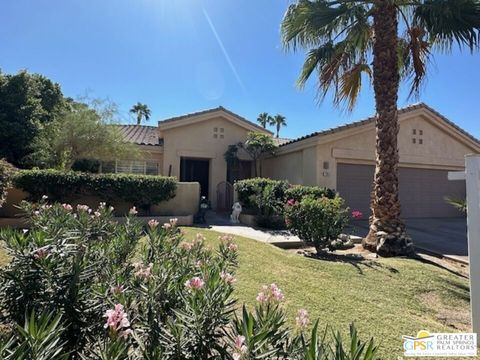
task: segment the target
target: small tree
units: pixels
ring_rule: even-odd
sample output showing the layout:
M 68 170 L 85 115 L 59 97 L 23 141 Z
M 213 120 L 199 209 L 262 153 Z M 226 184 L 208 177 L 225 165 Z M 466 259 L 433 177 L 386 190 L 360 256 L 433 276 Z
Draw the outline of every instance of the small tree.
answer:
M 46 126 L 32 144 L 34 151 L 31 158 L 34 165 L 45 168 L 71 169 L 72 165 L 78 160 L 87 159 L 103 161 L 109 161 L 117 159 L 134 158 L 138 157 L 138 149 L 132 144 L 126 143 L 118 127 L 111 123 L 116 110 L 114 104 L 97 101 L 92 104 L 93 108 L 81 103 L 73 103 L 71 112 L 66 113 L 57 121 Z
M 145 119 L 145 121 L 148 121 L 151 115 L 151 112 L 147 105 L 139 102 L 130 108 L 130 112 L 136 115 L 137 121 L 137 125 L 141 124 L 142 119 Z
M 244 150 L 252 159 L 254 163 L 254 174 L 256 178 L 258 175 L 262 176 L 262 170 L 261 161 L 265 155 L 269 154 L 273 155 L 276 147 L 271 136 L 261 133 L 255 132 L 248 133 L 246 141 L 243 143 L 239 143 L 238 147 Z

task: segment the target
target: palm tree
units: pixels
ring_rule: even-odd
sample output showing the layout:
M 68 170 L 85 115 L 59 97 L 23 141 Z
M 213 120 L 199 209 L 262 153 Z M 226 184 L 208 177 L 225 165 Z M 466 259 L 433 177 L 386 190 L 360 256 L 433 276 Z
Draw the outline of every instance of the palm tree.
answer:
M 275 125 L 276 127 L 276 137 L 279 138 L 279 132 L 281 128 L 282 127 L 287 126 L 286 119 L 286 117 L 279 114 L 275 115 L 272 120 L 272 125 Z
M 137 121 L 137 125 L 141 124 L 142 119 L 145 119 L 145 121 L 148 121 L 151 115 L 151 112 L 147 105 L 139 102 L 130 108 L 130 112 L 136 115 Z
M 258 115 L 257 122 L 264 128 L 266 128 L 267 125 L 271 125 L 273 120 L 273 118 L 266 112 L 264 112 Z
M 427 64 L 431 59 L 433 50 L 448 52 L 455 46 L 478 50 L 480 38 L 480 0 L 298 0 L 295 4 L 290 5 L 282 21 L 282 40 L 286 48 L 294 51 L 301 48 L 308 52 L 297 84 L 302 87 L 314 71 L 318 71 L 319 95 L 325 96 L 328 91 L 332 91 L 335 105 L 345 105 L 352 110 L 362 85 L 362 80 L 372 79 L 376 105 L 376 166 L 373 184 L 369 233 L 363 242 L 363 246 L 383 256 L 393 256 L 410 254 L 413 248 L 411 240 L 406 234 L 405 226 L 400 218 L 401 214 L 398 189 L 398 157 L 397 136 L 399 130 L 397 100 L 400 81 L 405 79 L 410 81 L 411 95 L 417 96 L 426 77 Z

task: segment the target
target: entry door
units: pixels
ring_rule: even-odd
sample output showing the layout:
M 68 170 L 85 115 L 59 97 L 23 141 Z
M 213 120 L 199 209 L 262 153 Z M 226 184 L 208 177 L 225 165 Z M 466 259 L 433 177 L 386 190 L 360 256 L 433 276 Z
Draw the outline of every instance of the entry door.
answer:
M 208 200 L 209 190 L 209 160 L 185 158 L 181 158 L 180 175 L 180 181 L 185 182 L 199 182 L 201 189 L 201 196 L 205 196 Z

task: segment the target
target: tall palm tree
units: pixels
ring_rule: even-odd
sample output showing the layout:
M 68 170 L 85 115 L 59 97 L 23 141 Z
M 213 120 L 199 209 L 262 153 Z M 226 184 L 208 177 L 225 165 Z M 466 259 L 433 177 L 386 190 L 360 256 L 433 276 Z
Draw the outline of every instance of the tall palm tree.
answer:
M 279 114 L 278 114 L 272 118 L 272 125 L 275 125 L 276 127 L 276 137 L 279 138 L 279 134 L 281 127 L 283 127 L 287 126 L 286 117 Z
M 147 105 L 139 102 L 130 108 L 130 112 L 136 115 L 137 121 L 137 125 L 141 124 L 142 119 L 145 119 L 145 121 L 148 121 L 151 115 L 151 112 Z
M 286 48 L 294 51 L 302 47 L 307 53 L 298 83 L 301 88 L 316 69 L 318 76 L 319 94 L 324 97 L 328 91 L 332 91 L 335 105 L 346 105 L 349 110 L 353 109 L 364 79 L 373 80 L 376 108 L 376 166 L 373 184 L 369 233 L 363 242 L 363 246 L 383 256 L 397 256 L 411 253 L 413 247 L 400 216 L 400 205 L 398 191 L 398 157 L 397 135 L 399 130 L 397 104 L 399 84 L 404 78 L 410 82 L 411 95 L 417 96 L 426 77 L 427 64 L 431 59 L 433 50 L 448 52 L 455 46 L 478 50 L 480 38 L 480 0 L 298 0 L 295 4 L 290 5 L 282 21 L 282 39 Z
M 257 119 L 257 122 L 264 128 L 266 128 L 267 125 L 271 125 L 273 120 L 271 116 L 266 112 L 262 112 L 264 113 L 260 113 Z

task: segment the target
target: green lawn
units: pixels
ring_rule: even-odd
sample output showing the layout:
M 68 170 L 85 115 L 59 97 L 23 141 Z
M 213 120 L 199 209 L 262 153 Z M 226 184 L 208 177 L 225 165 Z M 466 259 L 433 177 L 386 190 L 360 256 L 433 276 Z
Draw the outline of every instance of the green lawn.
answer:
M 240 301 L 249 304 L 254 304 L 256 295 L 261 285 L 274 282 L 283 290 L 286 298 L 284 306 L 292 323 L 298 308 L 306 308 L 313 319 L 319 318 L 322 325 L 331 325 L 337 329 L 348 331 L 348 323 L 355 322 L 363 339 L 373 336 L 381 343 L 381 354 L 383 358 L 394 359 L 402 355 L 402 335 L 415 335 L 420 330 L 424 329 L 434 332 L 452 332 L 469 329 L 469 296 L 467 280 L 438 267 L 415 260 L 405 259 L 382 259 L 353 263 L 315 260 L 249 239 L 237 237 L 240 264 L 237 275 L 236 294 Z M 187 238 L 191 239 L 197 233 L 202 233 L 212 244 L 217 241 L 219 233 L 209 230 L 193 228 L 184 228 Z

